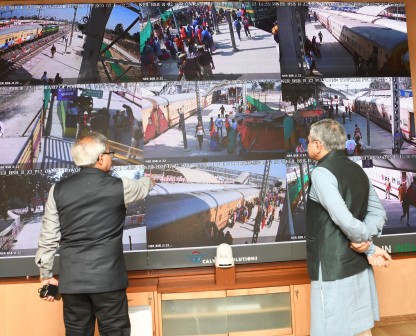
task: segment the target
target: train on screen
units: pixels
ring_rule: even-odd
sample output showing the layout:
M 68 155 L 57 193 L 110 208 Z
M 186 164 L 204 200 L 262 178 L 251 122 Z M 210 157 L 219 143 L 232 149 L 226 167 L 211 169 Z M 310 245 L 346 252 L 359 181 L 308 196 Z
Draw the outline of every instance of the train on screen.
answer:
M 5 20 L 0 20 L 0 29 L 4 29 L 4 28 L 9 26 L 13 24 L 14 24 L 13 21 L 14 20 L 10 20 L 4 19 Z
M 358 16 L 354 18 L 355 13 L 349 13 L 350 17 L 344 16 L 332 11 L 316 9 L 315 11 L 318 21 L 352 54 L 368 63 L 370 67 L 370 72 L 364 75 L 391 76 L 409 76 L 409 67 L 406 56 L 408 52 L 408 38 L 405 32 L 378 24 L 381 22 L 367 22 L 360 20 Z
M 204 186 L 199 190 L 195 190 L 195 185 L 182 184 L 180 188 L 181 192 L 177 193 L 174 189 L 163 187 L 164 188 L 155 187 L 161 192 L 157 194 L 153 193 L 146 198 L 146 215 L 145 220 L 147 235 L 147 241 L 150 248 L 157 245 L 164 247 L 184 247 L 217 245 L 215 238 L 220 231 L 227 227 L 230 217 L 236 209 L 244 205 L 248 202 L 256 202 L 260 193 L 260 189 L 245 185 L 231 186 L 224 188 L 214 184 L 212 188 Z
M 354 106 L 355 112 L 365 117 L 369 114 L 370 120 L 390 132 L 392 131 L 393 109 L 391 94 L 391 90 L 385 90 L 387 94 L 375 96 L 370 94 L 359 97 L 354 100 Z M 400 107 L 400 127 L 403 138 L 410 141 L 415 135 L 414 108 L 413 105 L 413 97 L 401 97 L 399 105 Z M 384 91 L 375 91 L 380 94 Z
M 224 191 L 240 189 L 246 187 L 239 184 L 220 184 L 222 183 L 214 184 L 203 184 L 197 183 L 193 184 L 187 183 L 165 183 L 157 183 L 153 189 L 149 192 L 149 196 L 164 195 L 170 195 L 182 193 L 196 192 L 211 191 Z
M 144 144 L 167 131 L 171 127 L 179 125 L 180 114 L 183 114 L 185 119 L 197 113 L 197 101 L 195 93 L 182 93 L 180 94 L 143 97 L 142 116 L 143 120 L 144 140 Z M 212 93 L 206 96 L 200 98 L 202 108 L 204 108 L 212 103 Z
M 411 161 L 409 160 L 403 159 L 402 163 L 405 170 L 401 170 L 400 161 L 397 169 L 393 169 L 385 168 L 386 164 L 383 160 L 373 160 L 373 167 L 364 170 L 375 188 L 377 188 L 385 192 L 386 181 L 389 180 L 391 187 L 390 195 L 392 195 L 398 198 L 400 184 L 403 182 L 407 190 L 410 187 L 416 175 L 416 167 L 414 164 L 410 166 L 413 171 L 407 171 L 409 168 L 409 163 L 404 161 Z M 413 197 L 411 201 L 412 204 L 416 204 L 416 199 Z M 396 163 L 401 159 L 396 159 Z M 412 194 L 415 196 L 416 194 Z
M 395 20 L 383 17 L 357 13 L 353 12 L 335 10 L 327 9 L 322 9 L 318 11 L 326 12 L 330 15 L 345 17 L 349 18 L 363 22 L 371 23 L 395 30 L 400 31 L 407 34 L 407 25 L 405 21 Z
M 245 5 L 245 10 L 247 14 L 253 22 L 253 26 L 257 27 L 262 24 L 269 23 L 273 23 L 276 19 L 276 6 L 268 4 L 263 4 L 260 2 L 247 2 Z M 232 13 L 237 13 L 242 7 L 242 2 L 229 1 L 227 2 L 219 2 L 214 4 L 218 12 L 219 9 L 228 10 Z
M 36 24 L 32 25 L 12 25 L 7 27 L 0 30 L 0 52 L 3 52 L 15 46 L 21 45 L 30 41 L 43 37 L 57 33 L 59 30 L 59 26 L 55 24 L 47 24 L 39 25 Z

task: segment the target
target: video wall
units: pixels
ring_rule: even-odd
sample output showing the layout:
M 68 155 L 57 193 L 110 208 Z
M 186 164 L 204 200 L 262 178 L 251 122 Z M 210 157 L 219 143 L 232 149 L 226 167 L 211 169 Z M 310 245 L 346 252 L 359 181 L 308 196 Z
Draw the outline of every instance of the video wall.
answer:
M 0 9 L 0 276 L 7 277 L 39 274 L 34 261 L 48 191 L 54 183 L 79 171 L 71 159 L 70 148 L 77 138 L 91 131 L 105 134 L 114 153 L 112 175 L 131 178 L 152 177 L 158 182 L 145 200 L 127 205 L 123 241 L 126 260 L 129 270 L 207 266 L 213 265 L 217 246 L 222 243 L 231 244 L 236 264 L 305 259 L 305 212 L 310 176 L 316 164 L 307 157 L 307 139 L 310 126 L 316 121 L 331 117 L 343 124 L 348 135 L 344 153 L 364 168 L 387 212 L 387 223 L 376 243 L 392 253 L 415 251 L 416 213 L 416 136 L 407 29 L 406 6 L 402 3 L 308 2 L 143 2 L 119 4 L 87 4 L 9 5 Z

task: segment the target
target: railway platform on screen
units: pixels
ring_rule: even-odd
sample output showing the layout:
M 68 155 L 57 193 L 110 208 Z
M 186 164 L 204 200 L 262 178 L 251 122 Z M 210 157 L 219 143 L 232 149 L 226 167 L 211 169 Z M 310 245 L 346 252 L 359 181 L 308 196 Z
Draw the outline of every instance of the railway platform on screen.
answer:
M 84 40 L 84 35 L 78 31 L 74 31 L 72 37 L 72 43 L 71 40 L 71 31 L 69 30 L 65 35 L 68 40 L 68 44 L 66 44 L 64 39 L 61 37 L 53 42 L 48 42 L 42 51 L 35 56 L 30 58 L 18 69 L 8 77 L 12 81 L 18 81 L 22 83 L 26 82 L 29 77 L 31 83 L 41 84 L 41 78 L 44 72 L 47 71 L 47 77 L 54 79 L 57 73 L 63 78 L 63 84 L 76 84 L 80 70 L 83 55 L 82 55 Z M 56 52 L 52 58 L 51 49 L 53 43 L 56 48 Z
M 238 160 L 238 150 L 236 149 L 234 153 L 228 155 L 226 147 L 216 151 L 210 150 L 209 142 L 210 142 L 209 122 L 211 117 L 215 120 L 220 113 L 219 109 L 222 104 L 212 104 L 202 110 L 202 115 L 203 125 L 205 133 L 201 150 L 200 150 L 197 138 L 195 135 L 195 131 L 197 123 L 197 114 L 190 117 L 185 120 L 185 131 L 187 142 L 187 148 L 184 147 L 183 134 L 182 130 L 177 126 L 171 128 L 154 139 L 150 140 L 144 147 L 145 154 L 145 159 L 155 159 L 166 158 L 166 152 L 173 158 L 195 158 L 200 162 L 205 158 L 220 157 L 227 156 L 227 161 L 231 161 Z M 225 114 L 229 114 L 233 109 L 232 105 L 223 104 L 225 108 Z M 224 137 L 226 133 L 225 127 L 222 128 Z
M 55 168 L 64 168 L 73 167 L 73 162 L 70 150 L 75 140 L 75 136 L 65 136 L 63 133 L 63 127 L 60 115 L 61 106 L 59 101 L 54 100 L 51 107 L 52 111 L 48 116 L 49 134 L 44 136 L 42 142 L 42 148 L 41 156 L 42 168 L 50 169 Z M 131 143 L 131 129 L 123 129 L 119 135 L 119 139 L 115 140 L 115 134 L 114 127 L 110 127 L 107 137 L 113 143 L 117 144 L 118 148 L 124 147 L 128 148 Z M 108 110 L 111 121 L 118 110 L 123 109 L 123 104 L 132 105 L 129 101 L 122 97 L 118 96 L 113 96 Z M 106 107 L 109 102 L 109 91 L 103 91 L 103 98 L 93 97 L 93 102 L 94 110 L 99 110 Z M 111 147 L 110 151 L 115 151 L 116 156 L 126 156 L 123 152 Z M 121 163 L 113 159 L 113 165 Z M 122 164 L 129 163 L 120 158 Z
M 325 77 L 351 77 L 352 74 L 355 74 L 355 67 L 353 57 L 331 33 L 318 21 L 314 21 L 312 17 L 312 22 L 305 22 L 305 33 L 311 42 L 315 35 L 318 42 L 320 41 L 318 35 L 321 31 L 323 36 L 320 48 L 321 57 L 315 57 L 317 71 L 315 71 L 313 75 Z
M 12 168 L 12 164 L 13 164 L 21 148 L 26 144 L 27 138 L 23 137 L 18 138 L 12 137 L 8 138 L 4 137 L 5 138 L 0 138 L 0 169 L 7 169 Z
M 279 49 L 273 38 L 272 32 L 267 32 L 254 27 L 250 27 L 251 37 L 246 37 L 243 27 L 241 30 L 241 39 L 240 41 L 234 28 L 233 28 L 236 50 L 233 49 L 229 26 L 227 22 L 222 22 L 219 26 L 220 34 L 214 33 L 213 38 L 215 47 L 212 56 L 215 68 L 213 71 L 213 80 L 222 80 L 226 79 L 231 80 L 270 79 L 280 79 Z M 178 68 L 176 59 L 169 59 L 159 62 L 160 75 L 165 79 L 174 80 L 178 79 Z M 176 29 L 172 32 L 176 35 Z
M 370 121 L 368 125 L 367 118 L 354 112 L 353 111 L 351 120 L 347 117 L 344 122 L 342 118 L 342 114 L 345 110 L 345 106 L 340 106 L 338 115 L 334 115 L 334 119 L 343 125 L 347 134 L 350 134 L 353 138 L 356 125 L 359 127 L 362 134 L 361 142 L 363 146 L 363 151 L 362 155 L 388 155 L 392 154 L 393 140 L 391 131 L 389 131 Z M 402 146 L 400 153 L 403 154 L 416 154 L 416 145 L 414 141 L 405 141 Z M 367 141 L 370 140 L 370 143 Z
M 258 208 L 254 207 L 252 215 L 244 223 L 237 220 L 232 227 L 227 226 L 224 230 L 224 233 L 230 232 L 233 239 L 233 245 L 251 244 L 253 238 L 254 232 L 255 220 L 257 213 Z M 280 216 L 282 209 L 283 205 L 279 205 L 275 212 L 274 218 L 271 223 L 262 226 L 260 222 L 260 231 L 258 234 L 257 243 L 274 243 L 279 229 L 280 223 Z

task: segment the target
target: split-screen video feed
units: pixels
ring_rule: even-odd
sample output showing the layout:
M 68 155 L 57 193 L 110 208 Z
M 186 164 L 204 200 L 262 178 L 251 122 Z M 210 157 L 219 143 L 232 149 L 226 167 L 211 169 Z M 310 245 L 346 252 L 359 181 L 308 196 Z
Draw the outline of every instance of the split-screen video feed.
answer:
M 1 200 L 0 205 L 0 257 L 13 257 L 34 256 L 38 247 L 38 240 L 49 190 L 53 184 L 76 173 L 79 169 L 62 168 L 58 169 L 52 169 L 24 171 L 7 171 L 0 175 Z M 140 202 L 129 203 L 126 209 L 126 217 L 123 230 L 123 251 L 138 251 L 146 248 L 146 229 L 144 225 L 145 209 Z M 126 177 L 138 179 L 145 175 L 143 166 L 124 166 L 113 168 L 111 175 L 117 177 Z
M 416 134 L 405 4 L 401 3 L 313 2 L 152 2 L 110 4 L 20 5 L 0 6 L 0 258 L 34 257 L 45 203 L 51 184 L 79 171 L 71 158 L 71 148 L 77 139 L 89 132 L 103 133 L 109 140 L 109 151 L 114 152 L 111 175 L 135 178 L 151 175 L 157 183 L 146 199 L 127 206 L 123 243 L 124 251 L 135 253 L 152 265 L 161 253 L 175 251 L 175 261 L 168 267 L 194 263 L 190 257 L 195 249 L 212 250 L 223 242 L 255 254 L 257 262 L 270 261 L 269 248 L 288 248 L 287 256 L 301 256 L 304 245 L 306 228 L 305 215 L 310 179 L 317 162 L 308 159 L 308 138 L 310 127 L 319 120 L 332 119 L 342 124 L 346 131 L 345 154 L 364 169 L 388 215 L 381 239 L 387 245 L 391 236 L 406 244 L 414 241 L 416 194 Z

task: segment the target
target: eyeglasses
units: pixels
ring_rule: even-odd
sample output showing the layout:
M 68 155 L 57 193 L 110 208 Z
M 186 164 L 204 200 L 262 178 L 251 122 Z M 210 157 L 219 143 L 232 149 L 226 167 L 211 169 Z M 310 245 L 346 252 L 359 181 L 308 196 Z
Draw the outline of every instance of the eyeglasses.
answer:
M 109 155 L 111 155 L 109 156 L 113 158 L 115 154 L 115 152 L 113 151 L 108 151 L 110 152 L 105 152 L 101 154 L 105 155 L 104 154 Z
M 99 155 L 108 155 L 112 158 L 114 157 L 115 153 L 114 151 L 110 151 L 108 152 L 104 152 Z M 97 159 L 98 162 L 99 158 L 99 156 Z

